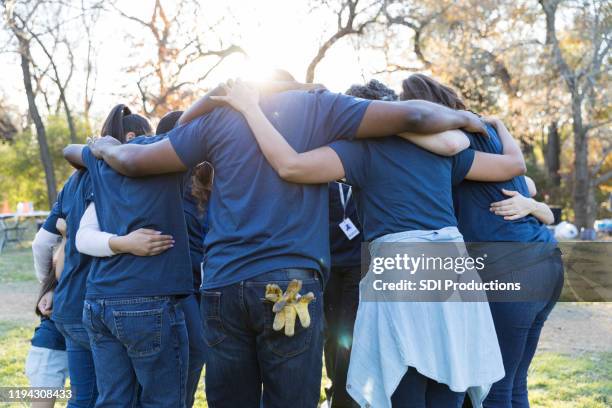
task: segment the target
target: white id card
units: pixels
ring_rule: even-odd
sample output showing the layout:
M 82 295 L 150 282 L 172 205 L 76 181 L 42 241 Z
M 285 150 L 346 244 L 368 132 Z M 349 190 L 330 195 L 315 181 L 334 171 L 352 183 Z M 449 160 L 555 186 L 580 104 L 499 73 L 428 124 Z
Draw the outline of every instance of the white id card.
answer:
M 360 232 L 353 223 L 350 218 L 345 218 L 339 225 L 340 228 L 349 240 L 351 240 L 361 233 Z

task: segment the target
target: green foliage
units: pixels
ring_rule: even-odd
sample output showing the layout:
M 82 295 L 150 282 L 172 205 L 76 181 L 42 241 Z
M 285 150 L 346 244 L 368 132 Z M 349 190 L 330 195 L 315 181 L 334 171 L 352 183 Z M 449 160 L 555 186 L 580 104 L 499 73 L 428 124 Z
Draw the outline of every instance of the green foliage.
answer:
M 45 177 L 39 154 L 39 148 L 35 132 L 32 126 L 18 133 L 12 143 L 0 144 L 0 190 L 0 203 L 5 200 L 9 201 L 10 208 L 14 210 L 18 201 L 33 202 L 35 209 L 48 209 L 46 193 Z M 56 179 L 59 183 L 58 190 L 72 172 L 72 167 L 62 158 L 62 150 L 70 141 L 69 131 L 64 115 L 49 116 L 46 121 L 47 138 L 52 156 Z M 89 132 L 83 119 L 77 118 L 75 124 L 79 138 L 78 142 L 84 142 Z

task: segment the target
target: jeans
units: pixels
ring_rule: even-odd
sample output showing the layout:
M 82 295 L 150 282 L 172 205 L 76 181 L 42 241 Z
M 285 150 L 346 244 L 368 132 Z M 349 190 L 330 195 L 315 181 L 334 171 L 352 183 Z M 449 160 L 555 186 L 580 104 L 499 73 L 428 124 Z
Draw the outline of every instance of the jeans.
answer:
M 396 389 L 391 398 L 393 408 L 461 408 L 465 396 L 465 392 L 454 392 L 445 384 L 439 383 L 422 375 L 413 367 L 409 368 Z
M 98 394 L 96 383 L 96 378 L 93 359 L 89 341 L 89 337 L 85 328 L 82 323 L 70 324 L 65 324 L 56 322 L 56 326 L 65 338 L 69 372 L 72 392 L 72 397 L 67 404 L 68 408 L 77 408 L 94 407 Z
M 266 273 L 235 284 L 211 290 L 202 291 L 202 312 L 205 336 L 208 347 L 207 367 L 205 379 L 207 400 L 210 408 L 228 407 L 255 408 L 273 408 L 277 407 L 314 408 L 319 402 L 322 364 L 323 330 L 322 286 L 316 271 L 297 269 L 285 269 Z M 315 299 L 308 305 L 311 321 L 309 328 L 303 328 L 297 318 L 295 325 L 295 334 L 288 338 L 283 331 L 274 331 L 272 327 L 274 318 L 271 302 L 265 299 L 266 284 L 277 283 L 284 292 L 291 279 L 300 279 L 303 283 L 301 294 L 313 292 Z
M 95 407 L 135 407 L 137 399 L 139 407 L 185 407 L 185 395 L 188 364 L 188 340 L 183 311 L 175 297 L 163 297 L 138 297 L 118 299 L 107 299 L 85 300 L 83 322 L 89 335 L 96 373 L 99 396 Z
M 180 303 L 184 313 L 189 342 L 189 358 L 188 371 L 186 385 L 186 406 L 189 408 L 193 406 L 198 385 L 202 370 L 206 360 L 206 347 L 199 303 L 197 299 L 199 297 L 194 294 L 180 300 Z
M 499 341 L 506 374 L 504 378 L 493 385 L 489 394 L 484 403 L 484 408 L 524 408 L 529 407 L 527 383 L 528 369 L 535 354 L 543 325 L 559 298 L 563 285 L 563 267 L 560 251 L 557 249 L 554 255 L 530 267 L 512 272 L 511 280 L 519 281 L 528 288 L 533 285 L 546 283 L 549 293 L 548 301 L 518 302 L 492 302 L 490 306 Z M 541 293 L 541 288 L 532 288 L 532 290 Z
M 327 374 L 333 385 L 327 390 L 327 396 L 332 408 L 358 407 L 357 403 L 349 396 L 346 390 L 346 382 L 351 350 L 353 331 L 359 299 L 359 284 L 361 277 L 361 269 L 359 265 L 350 267 L 332 267 L 330 277 L 324 292 L 324 305 L 326 325 L 324 354 Z

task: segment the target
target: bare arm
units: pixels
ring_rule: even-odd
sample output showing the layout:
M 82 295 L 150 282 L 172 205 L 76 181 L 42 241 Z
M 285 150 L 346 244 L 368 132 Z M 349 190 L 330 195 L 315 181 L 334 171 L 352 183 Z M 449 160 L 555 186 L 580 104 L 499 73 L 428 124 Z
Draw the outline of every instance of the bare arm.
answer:
M 417 100 L 399 102 L 371 101 L 363 117 L 357 132 L 357 138 L 380 137 L 398 134 L 405 132 L 410 132 L 414 134 L 427 135 L 457 129 L 463 129 L 472 133 L 487 134 L 484 124 L 477 116 L 470 112 L 453 110 L 440 105 L 425 101 Z
M 495 126 L 503 146 L 503 155 L 487 153 L 476 151 L 474 161 L 470 170 L 466 176 L 469 180 L 490 182 L 497 181 L 504 181 L 525 174 L 526 170 L 525 162 L 520 148 L 503 123 L 498 119 L 487 119 Z
M 546 204 L 524 196 L 518 192 L 503 189 L 502 193 L 510 197 L 508 199 L 492 203 L 490 210 L 496 214 L 496 215 L 503 216 L 505 220 L 517 220 L 531 214 L 544 224 L 552 224 L 554 221 L 554 216 L 550 208 Z
M 82 159 L 82 151 L 85 145 L 77 144 L 72 144 L 65 147 L 63 151 L 63 156 L 71 165 L 77 169 L 81 169 L 86 167 Z
M 165 139 L 158 142 L 146 145 L 132 144 L 122 144 L 115 139 L 109 136 L 98 139 L 95 143 L 90 144 L 91 152 L 98 158 L 102 159 L 117 172 L 130 177 L 135 177 L 149 175 L 170 173 L 184 171 L 187 169 L 176 153 L 169 140 Z
M 403 138 L 430 152 L 443 156 L 453 156 L 468 148 L 470 144 L 469 138 L 462 132 L 458 130 L 450 130 L 440 133 L 426 136 L 413 134 L 414 133 L 403 133 L 399 135 Z

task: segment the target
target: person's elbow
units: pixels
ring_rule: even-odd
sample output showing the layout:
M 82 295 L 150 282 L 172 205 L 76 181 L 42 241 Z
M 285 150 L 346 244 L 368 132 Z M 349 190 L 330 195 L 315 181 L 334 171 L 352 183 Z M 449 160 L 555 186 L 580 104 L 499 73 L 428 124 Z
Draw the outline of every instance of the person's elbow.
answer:
M 519 158 L 514 158 L 511 163 L 510 167 L 510 171 L 512 175 L 512 177 L 522 176 L 526 174 L 527 170 L 526 164 L 522 156 Z
M 290 182 L 299 182 L 300 177 L 301 173 L 299 166 L 291 162 L 287 162 L 289 163 L 284 163 L 278 166 L 277 171 L 278 175 L 284 180 Z
M 418 109 L 409 109 L 404 113 L 403 120 L 403 126 L 406 131 L 417 133 L 424 133 L 425 125 L 427 121 L 427 115 Z
M 81 253 L 85 254 L 86 242 L 85 243 L 86 238 L 86 234 L 83 229 L 79 229 L 76 234 L 75 239 L 75 245 L 78 252 Z
M 470 143 L 468 137 L 462 136 L 464 137 L 454 137 L 446 138 L 443 143 L 443 151 L 444 151 L 443 155 L 448 156 L 453 156 L 461 152 L 469 147 Z
M 275 169 L 280 177 L 284 180 L 290 182 L 298 183 L 302 181 L 304 173 L 304 169 L 300 160 L 296 158 L 286 158 L 281 162 L 276 164 Z

